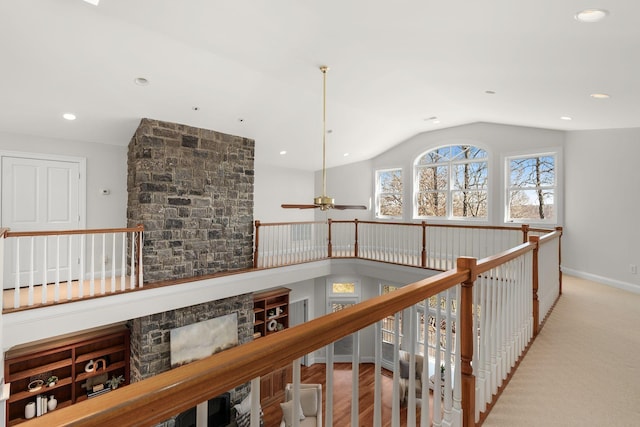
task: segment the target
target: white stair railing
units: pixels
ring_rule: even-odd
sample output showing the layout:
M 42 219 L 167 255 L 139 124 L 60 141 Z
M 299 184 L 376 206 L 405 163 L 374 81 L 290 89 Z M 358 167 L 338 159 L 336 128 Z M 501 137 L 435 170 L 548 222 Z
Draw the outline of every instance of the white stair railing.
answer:
M 474 344 L 474 351 L 472 363 L 473 371 L 476 381 L 476 391 L 475 420 L 479 421 L 480 415 L 491 401 L 525 349 L 532 337 L 533 324 L 532 259 L 532 252 L 528 252 L 519 257 L 489 270 L 479 275 L 474 285 L 473 321 L 474 329 L 478 331 Z
M 73 230 L 68 231 L 6 232 L 4 236 L 7 248 L 4 259 L 6 266 L 10 267 L 3 277 L 5 291 L 11 285 L 13 292 L 13 302 L 5 301 L 3 309 L 29 307 L 38 304 L 47 304 L 84 298 L 86 296 L 103 295 L 142 286 L 142 236 L 143 228 L 141 227 L 125 229 Z M 131 250 L 127 263 L 127 248 Z M 119 290 L 117 284 L 120 280 Z

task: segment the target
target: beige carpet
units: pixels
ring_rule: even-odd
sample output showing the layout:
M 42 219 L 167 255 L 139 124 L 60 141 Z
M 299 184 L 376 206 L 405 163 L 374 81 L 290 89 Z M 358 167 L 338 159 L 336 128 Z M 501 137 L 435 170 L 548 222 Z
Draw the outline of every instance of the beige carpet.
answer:
M 484 423 L 484 427 L 557 426 L 640 426 L 640 294 L 635 294 L 585 280 L 563 276 L 563 293 L 544 327 L 495 406 Z

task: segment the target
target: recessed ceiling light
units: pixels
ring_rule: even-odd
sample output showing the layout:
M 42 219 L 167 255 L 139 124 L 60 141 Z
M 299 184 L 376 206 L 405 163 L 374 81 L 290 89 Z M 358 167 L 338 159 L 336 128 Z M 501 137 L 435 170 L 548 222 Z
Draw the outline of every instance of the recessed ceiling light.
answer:
M 586 9 L 575 13 L 574 18 L 578 21 L 584 23 L 593 23 L 598 22 L 602 20 L 607 17 L 608 11 L 601 9 Z
M 433 124 L 438 124 L 440 123 L 440 119 L 436 116 L 431 116 L 433 117 L 426 118 L 425 121 L 431 122 Z
M 572 117 L 566 116 L 561 116 L 560 118 L 561 120 L 570 121 L 572 120 Z
M 67 120 L 72 121 L 76 119 L 76 116 L 74 114 L 70 113 L 64 113 L 63 116 L 63 118 Z
M 192 109 L 194 111 L 199 111 L 200 108 L 197 106 L 193 106 Z
M 138 77 L 134 79 L 134 83 L 137 85 L 142 86 L 146 86 L 149 84 L 149 80 L 143 77 Z
M 496 92 L 492 90 L 487 90 L 486 89 L 485 94 L 493 95 L 497 93 Z
M 350 153 L 346 152 L 342 155 L 345 157 L 349 156 Z
M 597 99 L 609 99 L 610 97 L 610 95 L 603 93 L 594 93 L 590 94 L 590 97 Z
M 83 0 L 86 2 L 91 4 L 95 6 L 98 6 L 100 0 Z
M 286 155 L 287 153 L 287 151 L 285 150 L 283 150 L 278 154 L 282 155 Z

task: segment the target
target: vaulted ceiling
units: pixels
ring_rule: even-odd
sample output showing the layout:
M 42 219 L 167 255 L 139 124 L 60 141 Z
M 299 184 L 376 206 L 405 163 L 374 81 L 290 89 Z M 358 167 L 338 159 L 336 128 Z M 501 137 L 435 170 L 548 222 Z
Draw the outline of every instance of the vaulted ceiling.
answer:
M 334 0 L 312 1 L 288 0 L 100 0 L 98 7 L 81 0 L 3 0 L 0 5 L 0 131 L 126 146 L 142 117 L 188 124 L 256 139 L 256 162 L 309 170 L 321 168 L 322 114 L 322 77 L 318 66 L 330 65 L 327 88 L 327 165 L 334 166 L 373 157 L 417 133 L 479 121 L 568 130 L 631 127 L 640 127 L 640 3 L 636 0 L 601 0 L 597 2 L 544 0 L 532 1 Z M 587 6 L 608 9 L 608 16 L 600 23 L 580 23 L 573 16 Z M 67 111 L 78 116 L 73 122 L 61 118 Z M 591 94 L 609 94 L 609 99 L 595 99 Z M 148 79 L 147 86 L 135 84 L 136 78 Z

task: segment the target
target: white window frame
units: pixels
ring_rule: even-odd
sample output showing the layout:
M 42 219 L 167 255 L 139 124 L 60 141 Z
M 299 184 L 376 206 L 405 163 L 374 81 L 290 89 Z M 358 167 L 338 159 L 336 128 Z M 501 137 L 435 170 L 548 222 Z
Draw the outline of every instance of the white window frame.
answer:
M 507 154 L 503 155 L 503 179 L 504 185 L 502 193 L 503 217 L 504 224 L 528 224 L 555 225 L 560 224 L 563 210 L 563 201 L 562 192 L 563 184 L 562 165 L 563 153 L 561 147 L 548 147 L 537 150 L 530 150 Z M 509 209 L 509 193 L 511 189 L 510 180 L 510 168 L 509 164 L 511 160 L 518 159 L 539 157 L 550 156 L 554 157 L 555 180 L 554 193 L 554 202 L 555 206 L 553 218 L 546 219 L 542 220 L 537 218 L 511 219 Z
M 383 328 L 384 321 L 381 326 L 381 334 L 382 334 L 381 338 L 384 343 L 389 344 L 393 344 L 393 341 L 385 341 L 384 338 L 385 334 L 389 334 L 393 340 L 393 335 L 395 335 L 395 330 L 391 330 Z M 388 283 L 386 282 L 379 282 L 379 295 L 384 295 L 383 290 L 384 286 L 395 287 L 394 291 L 388 292 L 390 293 L 395 291 L 401 289 L 402 286 Z M 399 341 L 401 344 L 403 339 L 404 335 L 402 328 L 400 328 L 400 337 Z M 402 312 L 400 316 L 400 322 L 402 326 Z M 394 317 L 395 313 L 394 315 L 388 316 L 389 317 Z
M 475 222 L 487 223 L 490 221 L 492 208 L 491 204 L 492 184 L 491 174 L 492 170 L 491 154 L 488 149 L 475 141 L 453 141 L 449 143 L 430 148 L 422 152 L 414 158 L 412 175 L 413 183 L 412 200 L 413 218 L 421 220 L 430 220 L 450 222 Z M 448 178 L 446 210 L 446 216 L 436 216 L 418 215 L 418 205 L 417 201 L 420 188 L 418 176 L 418 170 L 422 165 L 418 165 L 419 160 L 426 154 L 432 151 L 447 147 L 467 145 L 484 151 L 487 155 L 483 160 L 478 159 L 460 160 L 451 160 L 441 163 L 433 163 L 433 165 L 442 165 L 448 167 Z M 461 217 L 453 216 L 453 194 L 454 170 L 455 166 L 466 163 L 476 163 L 481 161 L 486 162 L 487 166 L 487 213 L 486 217 Z
M 380 169 L 375 170 L 375 217 L 381 219 L 400 219 L 403 217 L 405 209 L 405 204 L 404 189 L 405 185 L 404 172 L 402 167 L 398 167 L 394 168 L 390 168 Z M 402 191 L 400 195 L 402 202 L 402 207 L 400 215 L 384 215 L 380 214 L 381 210 L 380 205 L 383 195 L 388 194 L 397 194 L 395 193 L 382 193 L 380 183 L 380 174 L 387 172 L 394 172 L 399 170 L 402 184 Z

